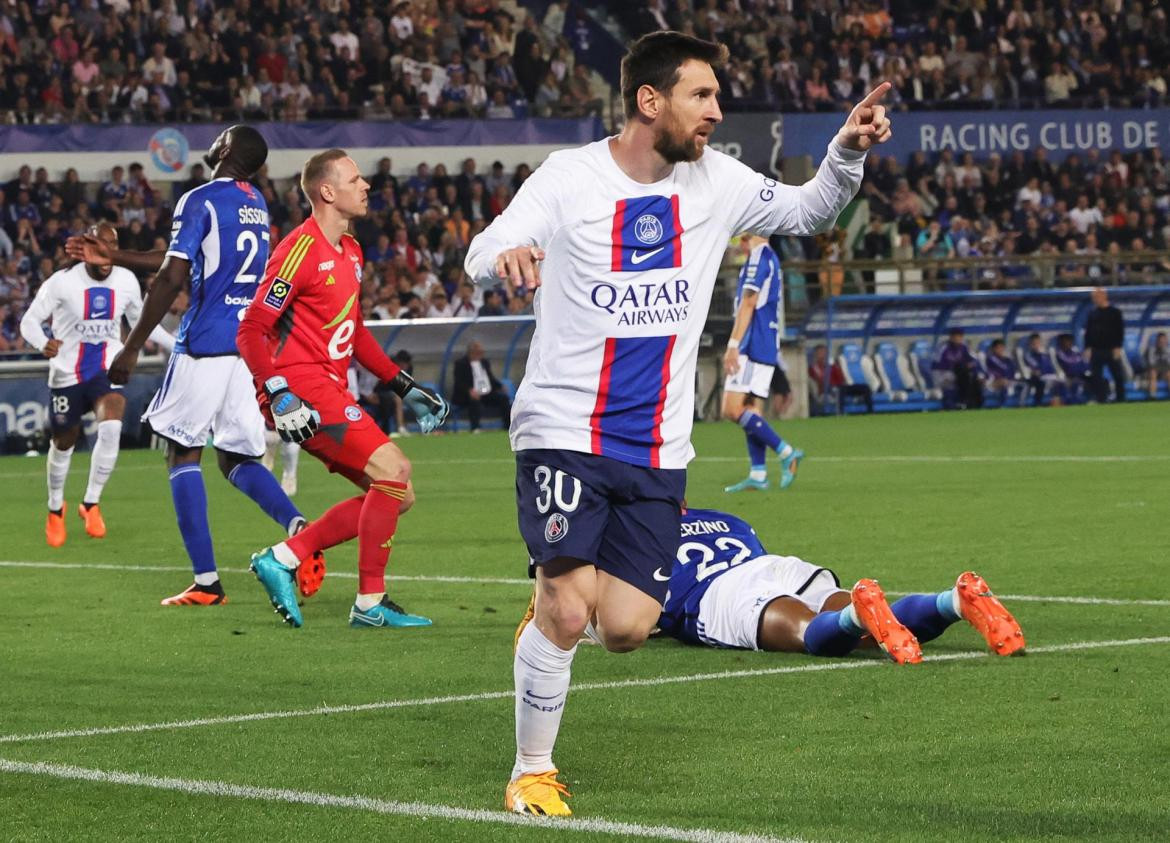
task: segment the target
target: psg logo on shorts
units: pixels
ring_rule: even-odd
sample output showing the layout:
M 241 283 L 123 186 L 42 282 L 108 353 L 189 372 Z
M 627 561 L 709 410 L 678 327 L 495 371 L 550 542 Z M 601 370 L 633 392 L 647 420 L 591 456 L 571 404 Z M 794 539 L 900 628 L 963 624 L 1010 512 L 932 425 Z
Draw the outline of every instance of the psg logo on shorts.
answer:
M 355 422 L 361 419 L 362 411 L 355 405 L 350 405 L 345 408 L 345 415 L 348 420 Z
M 545 540 L 549 543 L 555 543 L 564 538 L 568 531 L 569 526 L 567 518 L 562 514 L 558 512 L 554 512 L 549 517 L 546 523 L 544 534 Z
M 657 243 L 662 239 L 663 233 L 663 229 L 659 220 L 652 214 L 644 214 L 636 220 L 634 230 L 635 237 L 642 243 L 648 245 L 652 245 Z

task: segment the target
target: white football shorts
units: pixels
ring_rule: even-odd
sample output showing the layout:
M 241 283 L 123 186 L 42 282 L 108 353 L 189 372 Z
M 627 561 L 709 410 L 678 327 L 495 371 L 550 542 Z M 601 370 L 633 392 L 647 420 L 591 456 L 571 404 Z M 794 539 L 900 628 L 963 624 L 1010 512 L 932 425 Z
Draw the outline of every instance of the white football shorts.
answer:
M 772 379 L 775 366 L 756 362 L 751 360 L 745 355 L 741 354 L 739 358 L 739 367 L 734 374 L 725 377 L 724 386 L 724 392 L 747 393 L 764 399 L 768 398 Z
M 156 434 L 188 448 L 207 446 L 209 434 L 215 449 L 259 459 L 265 452 L 265 423 L 258 404 L 251 374 L 243 360 L 235 355 L 197 358 L 180 353 L 172 353 L 162 383 L 143 416 Z
M 836 576 L 831 570 L 813 565 L 797 557 L 765 555 L 747 561 L 718 576 L 705 593 L 700 602 L 697 630 L 700 637 L 710 646 L 757 650 L 761 615 L 768 604 L 778 597 L 793 597 L 818 614 L 830 595 L 843 591 Z

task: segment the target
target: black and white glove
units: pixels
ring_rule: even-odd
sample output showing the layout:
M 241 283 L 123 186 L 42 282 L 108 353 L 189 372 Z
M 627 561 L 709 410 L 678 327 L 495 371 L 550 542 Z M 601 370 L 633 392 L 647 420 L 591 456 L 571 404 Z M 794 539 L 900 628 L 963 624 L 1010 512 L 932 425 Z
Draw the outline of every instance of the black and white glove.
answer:
M 410 375 L 401 370 L 389 383 L 390 388 L 399 396 L 415 415 L 422 433 L 429 433 L 442 425 L 449 412 L 448 402 L 436 392 L 417 384 Z
M 266 381 L 263 388 L 268 398 L 275 429 L 283 441 L 301 443 L 314 436 L 320 424 L 320 415 L 312 406 L 291 392 L 284 377 L 274 376 Z

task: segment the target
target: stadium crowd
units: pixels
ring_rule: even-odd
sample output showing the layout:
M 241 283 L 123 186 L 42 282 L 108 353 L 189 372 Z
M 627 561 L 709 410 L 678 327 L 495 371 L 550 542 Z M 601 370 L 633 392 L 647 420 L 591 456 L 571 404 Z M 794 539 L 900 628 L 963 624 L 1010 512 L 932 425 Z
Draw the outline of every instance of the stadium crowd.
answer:
M 21 0 L 0 6 L 0 112 L 9 123 L 87 123 L 337 119 L 413 119 L 439 117 L 579 116 L 601 112 L 608 90 L 600 75 L 576 60 L 578 16 L 566 1 L 554 0 L 539 21 L 517 0 L 403 0 L 381 4 L 311 3 L 301 0 L 59 2 Z M 1158 107 L 1166 101 L 1170 40 L 1165 10 L 1157 4 L 1116 0 L 950 0 L 943 2 L 884 0 L 609 0 L 610 11 L 630 35 L 669 27 L 727 43 L 732 57 L 721 78 L 726 106 L 830 112 L 852 104 L 878 79 L 895 83 L 886 103 L 892 107 Z
M 1170 234 L 1170 169 L 1159 149 L 1125 155 L 1091 150 L 1054 165 L 1043 150 L 980 159 L 945 151 L 931 161 L 920 152 L 906 162 L 871 153 L 861 193 L 871 217 L 867 232 L 845 245 L 842 231 L 818 238 L 779 238 L 783 259 L 820 259 L 834 249 L 846 258 L 906 261 L 917 258 L 996 257 L 994 264 L 977 270 L 979 277 L 924 273 L 927 289 L 947 283 L 988 288 L 1147 282 L 1168 269 L 1162 260 L 1115 261 L 1111 254 L 1166 249 Z M 444 163 L 420 164 L 411 174 L 396 174 L 391 158 L 382 158 L 369 176 L 371 214 L 355 226 L 367 260 L 363 309 L 369 318 L 467 317 L 531 312 L 531 297 L 510 296 L 503 290 L 483 292 L 466 281 L 461 265 L 469 240 L 504 208 L 531 171 L 525 164 L 510 172 L 498 161 L 485 169 L 473 158 L 463 160 L 452 174 Z M 0 351 L 21 351 L 17 322 L 40 282 L 64 262 L 63 241 L 101 218 L 114 222 L 126 249 L 165 248 L 174 201 L 186 190 L 206 180 L 203 164 L 193 164 L 188 180 L 166 185 L 152 185 L 139 163 L 116 167 L 101 185 L 83 185 L 74 169 L 55 181 L 44 168 L 23 167 L 0 191 Z M 277 238 L 304 220 L 308 208 L 293 180 L 272 180 L 263 170 L 256 180 L 269 206 Z M 1013 259 L 1032 255 L 1069 256 L 1067 264 L 1056 259 L 1047 278 L 1031 264 Z
M 0 109 L 8 123 L 108 123 L 352 119 L 384 120 L 447 117 L 583 116 L 601 111 L 600 79 L 575 61 L 573 51 L 564 37 L 565 3 L 553 2 L 541 23 L 513 0 L 420 0 L 374 4 L 338 2 L 190 0 L 34 3 L 25 0 L 0 7 Z
M 1170 32 L 1164 7 L 1139 0 L 957 0 L 924 3 L 919 0 L 645 0 L 608 0 L 608 7 L 636 34 L 670 27 L 729 44 L 731 57 L 722 81 L 728 102 L 785 111 L 831 111 L 849 107 L 878 81 L 889 80 L 895 85 L 885 100 L 888 107 L 968 108 L 1013 107 L 1156 107 L 1165 103 L 1170 72 Z

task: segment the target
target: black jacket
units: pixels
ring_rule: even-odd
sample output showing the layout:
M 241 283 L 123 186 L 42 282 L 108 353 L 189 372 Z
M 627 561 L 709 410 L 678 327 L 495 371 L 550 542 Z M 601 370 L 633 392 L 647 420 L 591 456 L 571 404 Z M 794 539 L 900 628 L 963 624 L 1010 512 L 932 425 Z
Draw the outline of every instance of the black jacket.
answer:
M 471 362 L 466 355 L 457 360 L 454 364 L 454 386 L 452 396 L 455 404 L 464 405 L 470 402 L 470 391 L 474 385 Z M 502 384 L 492 373 L 490 364 L 487 359 L 482 359 L 482 364 L 491 384 L 492 392 L 501 389 Z
M 1095 351 L 1111 353 L 1113 349 L 1121 347 L 1124 342 L 1124 322 L 1122 314 L 1117 307 L 1110 305 L 1104 308 L 1094 307 L 1088 316 L 1085 335 L 1085 347 Z

